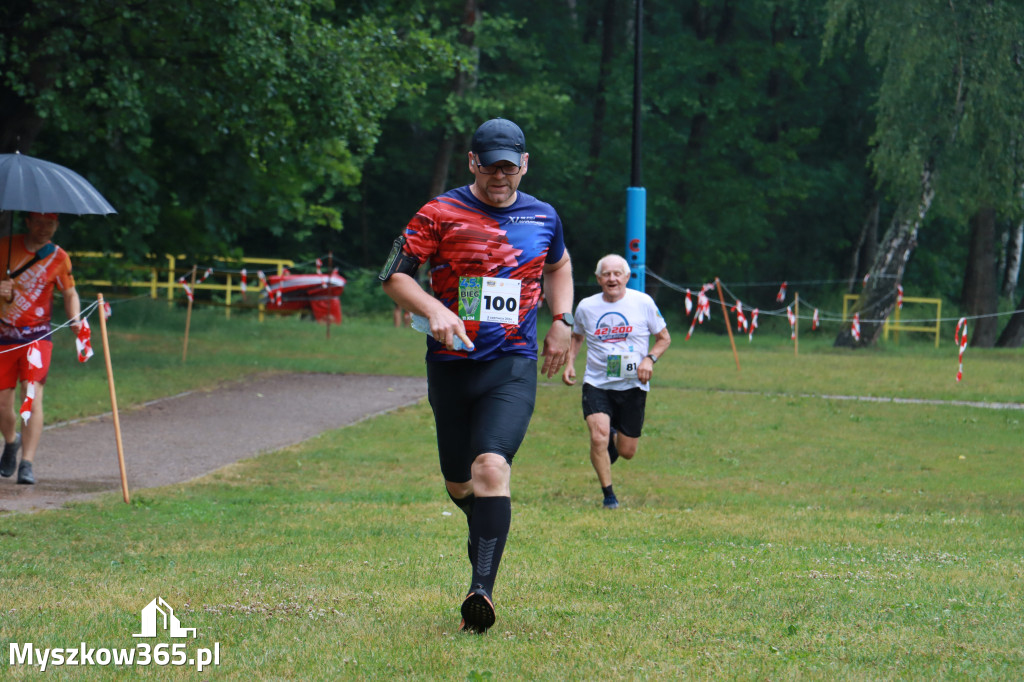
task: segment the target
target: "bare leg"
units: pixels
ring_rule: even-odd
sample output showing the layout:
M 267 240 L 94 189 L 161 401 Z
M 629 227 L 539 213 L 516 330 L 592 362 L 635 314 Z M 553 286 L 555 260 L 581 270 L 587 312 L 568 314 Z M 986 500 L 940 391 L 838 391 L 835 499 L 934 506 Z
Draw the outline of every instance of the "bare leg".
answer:
M 5 442 L 10 443 L 14 442 L 17 432 L 17 416 L 14 410 L 14 406 L 15 388 L 0 390 L 0 432 L 2 432 Z
M 627 460 L 631 460 L 635 456 L 638 446 L 639 438 L 635 438 L 626 436 L 620 432 L 616 432 L 616 438 L 615 443 L 620 457 Z
M 603 413 L 593 413 L 585 418 L 590 432 L 590 454 L 591 462 L 597 474 L 601 487 L 604 488 L 612 484 L 610 459 L 608 451 L 608 446 L 610 430 L 610 416 Z

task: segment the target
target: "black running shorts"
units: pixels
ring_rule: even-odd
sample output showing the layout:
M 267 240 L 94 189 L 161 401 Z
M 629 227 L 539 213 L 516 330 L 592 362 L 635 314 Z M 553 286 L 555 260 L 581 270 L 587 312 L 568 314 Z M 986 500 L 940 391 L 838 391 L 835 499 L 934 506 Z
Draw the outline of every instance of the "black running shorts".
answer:
M 463 360 L 440 362 L 427 362 L 428 398 L 434 414 L 441 471 L 446 481 L 461 483 L 471 480 L 471 464 L 479 454 L 494 453 L 503 456 L 510 465 L 525 436 L 534 409 L 537 381 L 537 360 L 521 356 L 509 356 L 486 362 Z
M 582 405 L 584 418 L 595 413 L 603 413 L 609 415 L 612 427 L 627 437 L 637 438 L 641 436 L 644 421 L 647 392 L 639 388 L 623 390 L 606 390 L 584 383 L 582 390 Z

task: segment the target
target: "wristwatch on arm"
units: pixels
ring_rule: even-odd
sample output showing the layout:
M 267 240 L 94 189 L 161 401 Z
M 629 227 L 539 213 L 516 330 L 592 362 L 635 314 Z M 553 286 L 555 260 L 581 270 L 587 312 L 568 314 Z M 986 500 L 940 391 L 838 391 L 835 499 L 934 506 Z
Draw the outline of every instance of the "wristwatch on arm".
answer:
M 651 359 L 652 363 L 653 364 L 657 362 L 659 358 L 652 354 L 647 354 L 647 358 Z
M 574 315 L 570 312 L 565 312 L 553 316 L 553 320 L 558 320 L 564 323 L 568 327 L 572 328 L 574 324 Z

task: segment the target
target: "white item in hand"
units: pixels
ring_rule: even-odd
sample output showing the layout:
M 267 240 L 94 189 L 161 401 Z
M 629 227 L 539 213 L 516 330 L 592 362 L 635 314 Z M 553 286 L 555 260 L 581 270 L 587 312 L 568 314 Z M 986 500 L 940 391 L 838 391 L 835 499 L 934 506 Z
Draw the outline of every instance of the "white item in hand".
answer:
M 429 336 L 431 333 L 429 322 L 425 317 L 413 313 L 411 316 L 411 327 L 415 330 L 419 331 Z M 455 336 L 453 346 L 454 350 L 458 351 L 466 348 L 460 337 Z M 471 351 L 474 350 L 474 346 L 470 345 L 467 350 Z

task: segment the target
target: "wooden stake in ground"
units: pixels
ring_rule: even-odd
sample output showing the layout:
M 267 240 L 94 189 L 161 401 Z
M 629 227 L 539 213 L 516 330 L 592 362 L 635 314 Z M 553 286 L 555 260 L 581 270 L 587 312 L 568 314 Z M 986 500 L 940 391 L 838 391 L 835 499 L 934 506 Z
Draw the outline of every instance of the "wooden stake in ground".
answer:
M 193 265 L 191 276 L 191 292 L 188 298 L 187 313 L 184 340 L 182 362 L 185 363 L 187 357 L 190 323 L 193 305 L 193 301 L 195 289 L 195 285 L 197 266 Z
M 97 295 L 101 334 L 109 391 L 111 402 L 117 454 L 124 503 L 130 503 L 130 498 L 127 483 L 122 441 L 116 395 L 108 337 L 106 326 L 106 318 L 104 301 L 102 293 Z
M 719 278 L 715 277 L 715 281 L 721 306 L 722 306 L 723 316 L 734 356 L 737 369 L 737 371 L 740 371 L 740 363 L 734 338 L 731 328 L 728 312 L 724 298 Z

